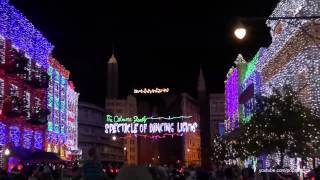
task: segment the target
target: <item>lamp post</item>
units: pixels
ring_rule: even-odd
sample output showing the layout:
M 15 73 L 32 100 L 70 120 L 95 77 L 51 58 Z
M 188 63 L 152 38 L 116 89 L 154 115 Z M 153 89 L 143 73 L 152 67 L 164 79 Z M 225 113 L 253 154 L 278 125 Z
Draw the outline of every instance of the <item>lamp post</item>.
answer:
M 127 155 L 127 148 L 125 147 L 123 148 L 124 152 L 124 158 L 125 164 L 128 160 Z
M 6 156 L 9 156 L 11 152 L 10 151 L 7 147 L 4 152 L 5 157 Z
M 4 161 L 4 165 L 5 169 L 9 170 L 8 167 L 8 159 L 10 155 L 11 154 L 10 149 L 6 148 L 4 151 L 4 156 L 5 154 Z

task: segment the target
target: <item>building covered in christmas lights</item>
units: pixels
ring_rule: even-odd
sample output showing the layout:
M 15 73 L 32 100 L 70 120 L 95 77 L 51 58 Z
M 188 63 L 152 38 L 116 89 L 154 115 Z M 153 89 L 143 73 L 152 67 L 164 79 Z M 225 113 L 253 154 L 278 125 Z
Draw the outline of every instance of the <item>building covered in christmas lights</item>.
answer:
M 35 150 L 50 151 L 56 152 L 62 157 L 66 157 L 66 150 L 78 151 L 77 146 L 77 134 L 74 134 L 77 124 L 77 100 L 79 94 L 75 92 L 72 83 L 68 81 L 69 72 L 54 59 L 50 56 L 53 46 L 22 14 L 6 1 L 4 0 L 0 2 L 0 156 L 1 162 L 3 162 L 4 150 L 10 150 L 13 156 L 16 149 L 23 149 L 30 152 Z M 67 128 L 68 125 L 73 128 Z
M 238 127 L 239 122 L 249 123 L 254 105 L 254 98 L 258 95 L 270 95 L 274 88 L 280 88 L 287 84 L 291 85 L 298 94 L 302 103 L 313 110 L 316 114 L 320 115 L 320 52 L 319 45 L 320 27 L 319 23 L 320 19 L 312 18 L 320 15 L 320 2 L 316 0 L 281 0 L 266 23 L 271 30 L 272 42 L 268 48 L 261 48 L 253 58 L 248 62 L 239 54 L 235 62 L 235 67 L 232 67 L 228 73 L 225 83 L 226 121 L 226 130 L 229 131 Z
M 281 0 L 269 18 L 266 23 L 271 30 L 272 43 L 266 48 L 260 48 L 256 55 L 248 62 L 239 54 L 236 60 L 235 66 L 231 68 L 227 75 L 225 83 L 225 108 L 226 116 L 225 123 L 226 131 L 229 132 L 235 129 L 242 123 L 250 123 L 255 102 L 255 97 L 260 95 L 267 96 L 271 95 L 274 89 L 279 89 L 286 85 L 290 85 L 297 94 L 303 105 L 311 109 L 315 114 L 320 115 L 320 48 L 320 38 L 320 18 L 315 18 L 320 16 L 320 2 L 317 0 Z M 285 157 L 284 164 L 292 169 L 300 168 L 297 159 Z M 264 158 L 267 168 L 271 159 L 280 162 L 279 156 L 276 152 L 275 154 L 270 154 Z

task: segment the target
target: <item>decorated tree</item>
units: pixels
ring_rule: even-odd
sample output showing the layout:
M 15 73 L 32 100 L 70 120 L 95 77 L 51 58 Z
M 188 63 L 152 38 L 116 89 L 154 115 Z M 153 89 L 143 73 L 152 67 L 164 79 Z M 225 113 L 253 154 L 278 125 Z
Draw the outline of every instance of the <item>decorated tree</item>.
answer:
M 213 138 L 213 140 L 211 149 L 212 151 L 211 156 L 211 160 L 216 163 L 219 163 L 225 161 L 223 160 L 227 160 L 226 156 L 227 152 L 227 148 L 226 141 L 225 139 L 217 135 Z
M 290 86 L 285 86 L 280 90 L 274 90 L 274 93 L 270 96 L 257 98 L 256 108 L 251 120 L 252 122 L 247 128 L 247 134 L 249 134 L 248 141 L 246 149 L 252 154 L 273 153 L 280 152 L 281 156 L 281 165 L 283 165 L 283 160 L 285 155 L 305 158 L 309 157 L 315 153 L 314 151 L 319 145 L 319 132 L 317 131 L 320 126 L 318 117 L 311 112 L 311 110 L 303 106 L 297 95 Z
M 280 152 L 281 156 L 280 165 L 283 165 L 283 160 L 285 155 L 292 157 L 300 157 L 304 159 L 308 157 L 319 157 L 320 153 L 320 119 L 308 108 L 302 105 L 297 95 L 290 86 L 285 86 L 280 90 L 274 90 L 272 95 L 268 96 L 263 96 L 256 98 L 256 104 L 250 123 L 243 124 L 237 129 L 221 137 L 217 137 L 214 139 L 213 154 L 216 158 L 216 160 L 225 160 L 237 158 L 245 159 L 250 156 L 259 156 L 263 154 L 270 154 Z

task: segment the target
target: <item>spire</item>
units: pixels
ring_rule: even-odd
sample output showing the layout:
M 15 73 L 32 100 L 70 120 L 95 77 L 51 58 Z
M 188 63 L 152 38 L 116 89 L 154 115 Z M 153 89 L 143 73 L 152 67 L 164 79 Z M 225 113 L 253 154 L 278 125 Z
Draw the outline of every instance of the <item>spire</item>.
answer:
M 114 42 L 112 39 L 112 54 L 108 62 L 108 64 L 117 64 L 117 61 L 114 55 Z
M 236 65 L 241 64 L 247 63 L 246 62 L 243 57 L 242 54 L 238 54 L 238 55 L 235 61 L 234 62 Z
M 200 70 L 198 78 L 198 86 L 197 88 L 198 92 L 205 92 L 206 90 L 205 80 L 204 77 L 201 65 L 200 67 Z
M 108 62 L 108 64 L 117 64 L 117 61 L 114 55 L 115 54 L 112 54 Z

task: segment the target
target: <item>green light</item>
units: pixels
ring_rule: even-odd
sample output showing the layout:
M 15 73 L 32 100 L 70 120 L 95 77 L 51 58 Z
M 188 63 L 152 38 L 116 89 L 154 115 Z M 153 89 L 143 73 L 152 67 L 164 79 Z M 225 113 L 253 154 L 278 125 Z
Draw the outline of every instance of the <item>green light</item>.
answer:
M 249 116 L 243 118 L 243 123 L 245 124 L 249 123 L 253 115 L 254 114 L 250 114 Z
M 59 82 L 60 81 L 60 77 L 59 72 L 55 71 L 55 80 Z
M 65 104 L 62 100 L 61 105 L 61 112 L 65 112 Z
M 140 118 L 137 116 L 130 117 L 114 116 L 110 115 L 106 115 L 106 121 L 109 123 L 115 123 L 126 122 L 141 123 L 145 123 L 147 120 L 146 116 L 144 116 Z
M 130 117 L 114 116 L 110 115 L 106 115 L 106 122 L 109 123 L 145 123 L 149 120 L 166 120 L 187 119 L 192 118 L 192 116 L 184 116 L 170 117 L 172 116 L 166 117 L 145 117 L 147 116 L 140 117 L 136 116 Z
M 242 78 L 242 82 L 248 79 L 253 72 L 254 72 L 255 68 L 255 66 L 259 58 L 259 52 L 257 52 L 255 56 L 253 58 L 247 65 L 246 69 Z
M 59 109 L 60 105 L 59 99 L 55 99 L 55 109 Z
M 57 124 L 55 124 L 54 129 L 55 132 L 58 133 L 59 133 L 59 125 Z
M 50 66 L 49 65 L 48 74 L 51 78 L 53 73 L 53 68 Z
M 48 95 L 48 106 L 51 107 L 52 107 L 53 103 L 53 96 L 52 95 Z
M 49 132 L 53 131 L 53 126 L 52 122 L 49 121 L 48 124 L 48 130 Z

